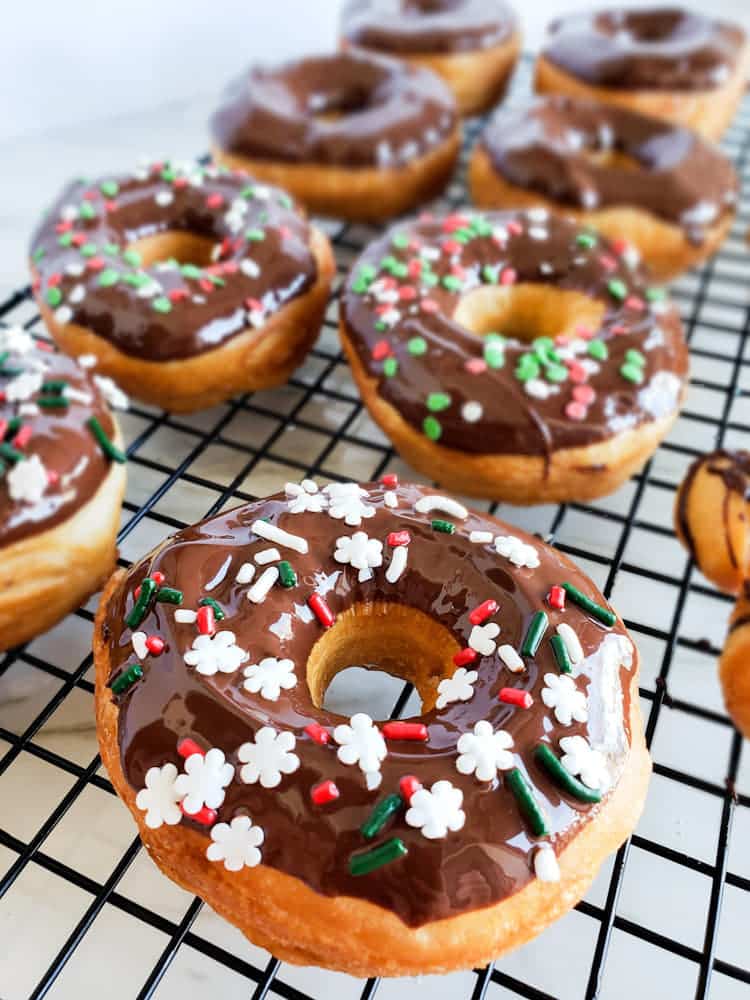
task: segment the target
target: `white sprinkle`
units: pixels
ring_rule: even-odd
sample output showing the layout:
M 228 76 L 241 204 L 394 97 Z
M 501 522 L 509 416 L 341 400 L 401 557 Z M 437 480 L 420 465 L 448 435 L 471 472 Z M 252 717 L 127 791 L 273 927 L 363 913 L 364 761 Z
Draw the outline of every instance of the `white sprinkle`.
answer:
M 110 377 L 94 374 L 93 379 L 95 383 L 109 405 L 113 408 L 121 410 L 125 410 L 129 409 L 129 401 L 128 397 L 116 384 Z
M 77 357 L 77 362 L 80 367 L 87 369 L 95 367 L 98 361 L 97 356 L 93 354 L 83 354 Z
M 209 592 L 221 583 L 225 578 L 232 560 L 232 555 L 227 555 L 221 566 L 213 578 L 204 585 L 204 591 Z
M 85 264 L 75 261 L 73 261 L 66 265 L 64 270 L 67 275 L 75 277 L 80 277 L 85 272 Z
M 53 314 L 55 322 L 61 325 L 66 325 L 73 319 L 73 311 L 69 306 L 64 304 L 58 307 Z
M 275 566 L 271 566 L 264 571 L 260 577 L 247 594 L 248 600 L 254 603 L 262 603 L 278 579 L 279 575 L 279 569 Z
M 83 405 L 90 405 L 92 402 L 92 395 L 88 393 L 71 386 L 66 386 L 64 389 L 62 394 L 66 400 L 79 403 Z
M 531 226 L 528 230 L 529 237 L 535 240 L 542 241 L 548 239 L 548 230 L 541 226 Z
M 463 520 L 468 517 L 468 509 L 453 499 L 434 495 L 426 496 L 420 498 L 415 505 L 415 510 L 420 513 L 429 513 L 435 509 L 446 514 Z
M 398 503 L 397 494 L 393 491 L 386 491 L 384 494 L 384 502 L 385 506 L 392 509 L 397 507 Z
M 492 532 L 475 530 L 475 531 L 470 532 L 469 538 L 470 542 L 477 544 L 488 544 L 492 542 L 493 538 Z
M 251 532 L 259 537 L 279 545 L 290 548 L 302 554 L 308 554 L 308 543 L 306 539 L 288 532 L 271 523 L 258 519 L 251 526 Z
M 174 198 L 173 193 L 168 190 L 161 190 L 155 196 L 155 200 L 158 205 L 166 207 L 173 202 Z
M 584 657 L 583 650 L 579 639 L 576 633 L 571 626 L 564 622 L 557 625 L 557 631 L 563 641 L 570 660 L 573 665 L 580 663 Z
M 240 584 L 247 584 L 251 582 L 255 574 L 256 570 L 255 566 L 249 562 L 245 562 L 240 567 L 235 578 L 236 582 Z
M 498 649 L 498 655 L 504 664 L 512 673 L 521 673 L 525 668 L 524 662 L 513 646 L 509 644 L 503 644 Z
M 526 215 L 528 220 L 535 223 L 544 223 L 549 217 L 549 212 L 544 206 L 537 206 L 527 210 Z
M 177 609 L 174 613 L 174 618 L 177 623 L 191 624 L 195 622 L 197 618 L 197 612 L 189 609 Z
M 536 848 L 533 860 L 535 873 L 539 880 L 545 882 L 558 882 L 560 879 L 560 871 L 558 862 L 554 850 L 549 846 L 545 845 Z
M 271 562 L 280 561 L 281 557 L 279 550 L 276 548 L 270 548 L 261 551 L 255 554 L 255 560 L 258 565 L 266 565 Z
M 308 494 L 314 494 L 318 493 L 318 485 L 313 480 L 309 479 L 310 478 L 302 480 L 301 485 Z
M 255 261 L 248 259 L 243 259 L 239 266 L 242 273 L 251 278 L 257 278 L 260 274 L 260 269 L 258 265 Z
M 84 299 L 86 292 L 85 286 L 78 282 L 71 290 L 68 296 L 68 301 L 74 304 L 78 304 Z
M 408 555 L 408 545 L 399 545 L 393 551 L 392 556 L 388 567 L 385 574 L 386 580 L 390 583 L 394 583 L 398 581 L 406 567 Z
M 146 643 L 146 633 L 142 631 L 137 631 L 132 633 L 131 640 L 134 652 L 138 659 L 142 660 L 146 658 L 149 652 Z
M 464 420 L 470 423 L 474 423 L 480 420 L 483 415 L 483 407 L 478 401 L 468 401 L 462 406 L 461 413 Z

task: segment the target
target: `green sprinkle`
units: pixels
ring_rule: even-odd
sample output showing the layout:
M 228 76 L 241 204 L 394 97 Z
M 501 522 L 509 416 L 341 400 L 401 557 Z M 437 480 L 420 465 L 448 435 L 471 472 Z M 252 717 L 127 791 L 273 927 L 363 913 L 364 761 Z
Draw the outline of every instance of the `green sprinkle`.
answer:
M 533 616 L 527 630 L 521 649 L 521 655 L 525 657 L 534 657 L 537 651 L 548 626 L 549 620 L 547 614 L 543 611 L 538 611 Z
M 288 210 L 293 208 L 293 201 L 291 197 L 284 192 L 279 192 L 278 199 L 278 203 L 284 208 Z
M 141 287 L 150 283 L 150 279 L 148 275 L 141 273 L 129 273 L 123 276 L 123 280 L 125 283 L 134 287 Z
M 646 362 L 645 356 L 639 351 L 635 349 L 628 349 L 625 354 L 625 362 L 639 366 L 643 366 Z
M 455 524 L 449 521 L 441 519 L 436 519 L 431 521 L 431 528 L 436 531 L 441 533 L 452 534 L 455 532 Z
M 115 285 L 118 281 L 120 276 L 118 272 L 111 268 L 102 269 L 98 279 L 98 284 L 103 287 L 109 287 Z
M 435 286 L 439 283 L 439 279 L 437 275 L 429 271 L 424 271 L 420 278 L 421 283 L 426 287 L 431 288 Z
M 166 603 L 176 605 L 182 604 L 183 598 L 183 592 L 175 588 L 169 587 L 160 587 L 155 596 L 156 601 L 160 603 Z
M 478 236 L 488 236 L 492 234 L 493 228 L 491 224 L 482 216 L 475 216 L 472 220 L 471 227 L 474 233 Z
M 0 442 L 0 456 L 14 463 L 24 460 L 26 457 L 24 453 L 5 442 Z
M 161 179 L 169 183 L 170 183 L 176 179 L 177 175 L 176 173 L 171 167 L 167 166 L 162 170 L 160 175 Z
M 131 610 L 125 619 L 126 625 L 131 629 L 137 628 L 145 618 L 149 604 L 157 589 L 157 583 L 150 577 L 146 577 L 141 581 L 139 595 Z
M 138 267 L 141 265 L 142 259 L 141 255 L 136 250 L 128 249 L 123 252 L 122 257 L 123 261 L 129 265 L 134 267 Z
M 69 403 L 66 397 L 60 394 L 55 395 L 41 396 L 36 398 L 35 403 L 40 407 L 44 409 L 67 408 Z
M 572 672 L 572 667 L 567 649 L 563 640 L 560 635 L 553 635 L 550 641 L 559 669 L 562 674 L 568 674 Z
M 46 251 L 44 247 L 39 247 L 32 253 L 32 258 L 34 262 L 39 262 L 45 255 Z
M 624 282 L 619 279 L 611 279 L 607 285 L 608 290 L 613 297 L 619 301 L 623 301 L 627 297 L 628 291 Z
M 118 695 L 130 688 L 136 681 L 143 677 L 143 669 L 140 664 L 136 663 L 131 665 L 124 671 L 112 682 L 111 687 L 113 694 Z
M 248 185 L 244 187 L 240 193 L 240 196 L 248 200 L 255 198 L 255 187 L 252 185 Z
M 433 441 L 437 441 L 442 436 L 442 427 L 439 421 L 433 416 L 429 415 L 423 419 L 423 431 L 428 438 Z
M 103 249 L 105 253 L 111 256 L 119 256 L 120 251 L 120 247 L 115 243 L 105 243 Z
M 366 820 L 359 829 L 365 838 L 371 839 L 379 834 L 389 819 L 402 808 L 404 801 L 400 795 L 395 793 L 389 795 L 377 803 Z
M 152 308 L 159 313 L 166 314 L 172 311 L 172 302 L 165 296 L 158 296 L 152 300 Z
M 648 301 L 653 302 L 663 301 L 667 299 L 667 292 L 665 289 L 658 287 L 651 287 L 645 290 L 645 297 Z
M 534 754 L 536 760 L 561 789 L 580 801 L 591 803 L 601 802 L 601 793 L 594 789 L 589 788 L 569 772 L 548 745 L 540 742 L 535 749 Z
M 58 306 L 62 302 L 63 296 L 59 287 L 52 287 L 47 290 L 46 296 L 46 300 L 49 305 L 54 308 Z
M 0 477 L 4 476 L 7 468 L 6 463 L 1 460 L 0 461 Z
M 576 243 L 583 248 L 590 249 L 594 248 L 597 244 L 597 240 L 595 236 L 589 233 L 579 233 L 576 237 Z
M 90 258 L 95 256 L 97 252 L 97 248 L 96 244 L 90 243 L 86 243 L 80 248 L 80 252 L 82 256 L 86 258 Z
M 483 358 L 488 367 L 494 370 L 498 370 L 504 367 L 505 363 L 505 350 L 504 341 L 488 340 L 486 338 L 483 347 Z
M 65 247 L 69 247 L 72 243 L 73 234 L 70 230 L 61 234 L 58 238 L 58 245 Z
M 349 860 L 349 873 L 353 876 L 359 876 L 366 875 L 379 868 L 403 857 L 409 852 L 401 838 L 394 837 L 366 852 L 352 855 Z
M 201 268 L 193 264 L 188 263 L 181 266 L 180 268 L 182 276 L 188 279 L 199 279 L 203 276 L 203 272 Z
M 246 239 L 251 242 L 260 242 L 265 240 L 265 233 L 262 229 L 254 228 L 246 231 L 245 236 Z
M 606 361 L 609 356 L 609 352 L 607 344 L 602 339 L 594 339 L 589 342 L 587 350 L 588 355 L 593 358 L 600 361 Z
M 514 374 L 517 379 L 524 383 L 539 376 L 541 371 L 540 364 L 532 354 L 523 354 L 520 358 Z
M 395 376 L 398 370 L 398 360 L 394 357 L 391 356 L 386 358 L 383 364 L 383 372 L 386 377 L 391 377 Z
M 86 200 L 81 203 L 79 210 L 80 217 L 85 220 L 90 220 L 96 218 L 96 212 L 93 205 L 88 201 Z
M 460 279 L 454 275 L 445 275 L 442 279 L 442 284 L 447 290 L 458 293 L 462 288 L 462 283 Z
M 119 193 L 119 187 L 118 183 L 112 180 L 101 182 L 100 188 L 101 192 L 108 198 L 113 198 Z
M 548 337 L 541 337 L 535 339 L 532 343 L 533 353 L 536 358 L 543 363 L 547 361 L 551 355 L 554 355 L 554 360 L 559 360 L 554 348 L 554 341 Z
M 119 463 L 125 463 L 127 459 L 125 454 L 110 440 L 99 421 L 95 416 L 91 416 L 86 423 L 105 456 Z
M 428 395 L 426 403 L 428 409 L 432 412 L 439 412 L 448 408 L 451 403 L 451 397 L 447 393 L 441 392 L 433 392 Z
M 481 271 L 483 281 L 488 284 L 497 284 L 499 281 L 499 272 L 497 268 L 486 264 Z
M 9 420 L 6 435 L 13 435 L 19 430 L 22 425 L 22 419 L 16 415 Z
M 621 376 L 631 383 L 640 384 L 644 381 L 643 367 L 637 365 L 625 363 L 620 369 Z
M 506 781 L 516 800 L 522 813 L 528 822 L 534 835 L 538 837 L 549 836 L 549 830 L 546 818 L 535 796 L 531 786 L 519 768 L 515 768 L 506 773 Z
M 199 606 L 209 606 L 213 609 L 216 621 L 222 621 L 225 617 L 225 613 L 217 601 L 210 597 L 205 597 L 199 600 Z
M 568 377 L 568 369 L 563 364 L 551 364 L 546 366 L 545 373 L 547 380 L 554 383 L 561 383 L 566 381 Z
M 400 250 L 406 249 L 409 245 L 410 240 L 408 235 L 404 233 L 397 233 L 392 240 L 392 246 Z
M 296 586 L 297 582 L 297 576 L 293 568 L 289 562 L 285 560 L 278 563 L 279 581 L 282 587 L 289 588 Z
M 427 350 L 427 341 L 422 337 L 412 337 L 407 343 L 407 349 L 410 355 L 415 356 L 421 356 L 425 354 Z
M 588 597 L 581 591 L 573 585 L 568 582 L 563 582 L 562 586 L 572 601 L 595 618 L 610 628 L 616 623 L 617 619 L 616 615 L 608 609 L 601 606 Z

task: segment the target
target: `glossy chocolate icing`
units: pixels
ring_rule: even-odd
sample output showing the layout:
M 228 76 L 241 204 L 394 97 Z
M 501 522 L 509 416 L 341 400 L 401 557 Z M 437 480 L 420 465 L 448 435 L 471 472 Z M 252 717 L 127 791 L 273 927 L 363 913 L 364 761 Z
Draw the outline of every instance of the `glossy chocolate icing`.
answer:
M 165 361 L 193 356 L 220 346 L 249 327 L 260 326 L 285 303 L 307 291 L 317 278 L 317 265 L 309 247 L 310 231 L 285 192 L 224 168 L 187 163 L 160 162 L 141 166 L 132 176 L 96 181 L 75 181 L 67 187 L 38 228 L 32 240 L 32 262 L 38 274 L 37 294 L 48 302 L 52 284 L 63 293 L 55 317 L 59 323 L 72 322 L 93 331 L 128 355 L 153 361 Z M 191 233 L 215 243 L 212 265 L 169 261 L 142 266 L 127 248 L 143 237 L 174 231 Z
M 347 42 L 370 49 L 397 54 L 447 54 L 472 51 L 502 44 L 518 29 L 516 14 L 501 0 L 349 0 L 342 13 L 342 34 Z
M 309 58 L 268 69 L 255 67 L 230 86 L 222 104 L 212 117 L 210 126 L 215 141 L 222 149 L 258 159 L 333 166 L 397 168 L 430 151 L 446 139 L 456 127 L 455 101 L 444 82 L 430 71 L 406 65 L 396 60 L 357 51 Z
M 722 514 L 726 548 L 729 554 L 731 563 L 736 568 L 740 563 L 733 546 L 729 520 L 729 502 L 731 494 L 735 494 L 750 502 L 750 452 L 742 450 L 734 451 L 719 449 L 711 453 L 698 457 L 690 466 L 680 489 L 677 505 L 677 517 L 681 535 L 690 554 L 695 558 L 696 554 L 695 538 L 690 524 L 689 509 L 692 489 L 699 474 L 704 468 L 709 474 L 720 477 L 726 491 L 722 508 Z
M 664 301 L 653 301 L 646 274 L 600 235 L 592 247 L 579 244 L 584 231 L 571 221 L 539 210 L 524 212 L 460 213 L 445 219 L 402 223 L 368 247 L 353 268 L 342 297 L 342 314 L 348 335 L 367 373 L 378 382 L 378 391 L 409 424 L 420 430 L 431 417 L 440 423 L 439 443 L 466 452 L 549 456 L 555 449 L 587 446 L 672 412 L 677 405 L 687 376 L 688 358 L 680 321 L 674 308 Z M 586 343 L 557 345 L 561 362 L 565 351 L 583 350 L 570 359 L 571 372 L 556 383 L 522 383 L 515 372 L 522 358 L 535 350 L 531 344 L 508 340 L 502 367 L 482 366 L 488 341 L 451 320 L 462 295 L 483 284 L 502 282 L 507 278 L 520 285 L 531 283 L 580 292 L 602 303 L 605 317 L 595 339 L 605 342 L 609 359 L 594 363 Z M 596 393 L 582 417 L 570 419 L 569 407 L 581 392 L 573 373 Z M 643 353 L 642 383 L 633 383 L 620 374 L 632 349 Z M 439 280 L 435 285 L 409 276 L 421 254 Z M 377 275 L 368 292 L 363 291 L 363 272 Z M 620 281 L 626 297 L 620 301 L 609 289 Z M 426 350 L 415 354 L 412 346 L 422 338 Z M 428 399 L 441 405 L 440 412 L 429 411 Z M 587 372 L 584 378 L 574 364 L 586 363 Z M 465 417 L 467 403 L 474 408 L 471 421 Z M 377 286 L 379 276 L 386 277 L 386 286 Z M 457 289 L 445 287 L 446 281 L 457 283 Z
M 741 27 L 676 7 L 655 7 L 632 10 L 614 8 L 570 14 L 551 22 L 542 55 L 560 69 L 589 84 L 620 89 L 653 89 L 669 91 L 698 91 L 709 90 L 724 84 L 735 68 L 747 37 Z
M 699 244 L 705 239 L 706 229 L 716 224 L 736 204 L 739 184 L 731 163 L 717 149 L 692 131 L 627 109 L 563 95 L 528 98 L 522 103 L 498 110 L 482 136 L 482 144 L 494 166 L 507 182 L 539 193 L 550 199 L 588 211 L 627 206 L 637 207 L 669 223 L 681 227 L 690 243 Z M 621 154 L 635 161 L 633 168 L 596 160 L 597 155 Z
M 0 352 L 4 357 L 0 371 L 0 439 L 28 458 L 37 455 L 51 479 L 40 499 L 32 502 L 10 498 L 9 473 L 16 462 L 2 456 L 3 475 L 0 479 L 0 546 L 7 546 L 54 527 L 71 516 L 91 499 L 109 472 L 110 463 L 85 423 L 95 415 L 109 437 L 114 434 L 114 425 L 107 406 L 91 377 L 66 356 L 37 346 L 29 334 L 19 328 L 0 330 Z M 63 380 L 76 398 L 69 397 L 67 407 L 39 408 L 34 401 L 51 395 L 50 390 L 38 388 L 18 400 L 15 389 L 10 388 L 11 400 L 6 395 L 9 386 L 18 385 L 17 378 L 32 377 L 41 374 L 44 384 Z M 14 429 L 10 422 L 20 418 L 21 425 Z M 24 444 L 20 444 L 17 436 L 20 430 Z
M 110 602 L 102 630 L 111 656 L 111 680 L 132 660 L 131 631 L 122 621 L 133 605 L 134 591 L 146 574 L 161 571 L 167 584 L 183 590 L 183 608 L 196 608 L 208 581 L 220 576 L 210 594 L 227 614 L 218 628 L 232 630 L 254 663 L 269 655 L 292 658 L 298 683 L 273 702 L 242 690 L 242 672 L 203 677 L 182 661 L 197 633 L 195 625 L 175 624 L 173 606 L 155 603 L 139 628 L 166 640 L 166 652 L 144 660 L 145 677 L 119 698 L 118 735 L 123 771 L 134 789 L 142 788 L 148 768 L 170 761 L 181 767 L 177 744 L 189 736 L 205 750 L 217 745 L 237 767 L 236 749 L 264 725 L 295 733 L 301 766 L 272 790 L 233 779 L 217 815 L 220 822 L 246 811 L 265 832 L 262 862 L 297 877 L 321 894 L 362 897 L 395 912 L 411 927 L 488 905 L 516 893 L 534 877 L 531 850 L 536 843 L 502 780 L 484 784 L 455 770 L 457 738 L 482 718 L 511 732 L 515 762 L 526 772 L 550 821 L 552 847 L 558 852 L 599 814 L 600 806 L 583 804 L 560 792 L 532 758 L 537 741 L 549 741 L 557 753 L 560 737 L 584 733 L 605 751 L 610 781 L 617 782 L 630 744 L 629 722 L 632 648 L 620 621 L 608 630 L 570 602 L 562 613 L 545 606 L 549 586 L 567 579 L 604 605 L 604 600 L 567 558 L 530 536 L 477 513 L 456 521 L 456 534 L 441 534 L 430 528 L 431 517 L 448 515 L 415 513 L 414 503 L 429 490 L 409 485 L 397 487 L 397 510 L 384 505 L 385 488 L 370 484 L 366 501 L 376 513 L 355 529 L 325 512 L 291 514 L 283 494 L 241 507 L 178 533 L 133 568 Z M 485 599 L 495 598 L 501 641 L 519 648 L 532 615 L 544 607 L 549 613 L 550 631 L 523 674 L 511 674 L 496 656 L 479 656 L 470 666 L 479 673 L 472 698 L 422 715 L 430 736 L 426 743 L 389 742 L 379 790 L 367 791 L 361 770 L 338 761 L 335 741 L 324 747 L 307 738 L 303 728 L 313 721 L 330 728 L 347 720 L 312 705 L 305 672 L 307 657 L 323 630 L 305 604 L 313 589 L 322 594 L 335 615 L 356 603 L 398 602 L 417 608 L 447 628 L 464 648 L 471 630 L 468 613 Z M 358 831 L 376 801 L 397 789 L 402 775 L 414 773 L 425 786 L 445 777 L 464 792 L 464 829 L 430 841 L 398 815 L 375 842 L 397 834 L 408 847 L 408 856 L 365 877 L 352 878 L 346 869 L 349 855 L 369 845 Z M 588 658 L 575 681 L 589 696 L 589 723 L 561 726 L 540 699 L 544 673 L 559 673 L 548 638 L 561 620 L 575 628 Z M 309 540 L 309 555 L 283 550 L 299 577 L 294 590 L 275 586 L 262 604 L 251 604 L 235 578 L 239 566 L 269 545 L 249 530 L 258 517 Z M 358 581 L 358 571 L 333 559 L 336 539 L 357 530 L 384 541 L 384 564 L 367 583 Z M 538 569 L 516 568 L 490 546 L 469 541 L 473 530 L 513 534 L 534 546 L 542 560 Z M 388 532 L 405 529 L 411 534 L 406 570 L 395 585 L 385 582 Z M 319 808 L 310 802 L 310 788 L 323 779 L 333 779 L 341 792 L 339 801 Z M 536 701 L 529 711 L 499 702 L 498 690 L 505 685 L 529 690 Z

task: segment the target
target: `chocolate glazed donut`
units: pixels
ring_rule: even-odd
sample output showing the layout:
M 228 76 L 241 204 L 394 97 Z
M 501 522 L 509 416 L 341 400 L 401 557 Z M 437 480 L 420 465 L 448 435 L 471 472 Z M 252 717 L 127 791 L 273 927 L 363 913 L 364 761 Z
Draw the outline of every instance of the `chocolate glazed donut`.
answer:
M 713 139 L 720 137 L 733 117 L 745 88 L 750 52 L 746 35 L 740 26 L 674 7 L 658 7 L 634 10 L 610 8 L 595 12 L 573 13 L 552 22 L 536 68 L 536 87 L 539 92 L 559 93 L 596 98 L 660 117 L 692 128 Z
M 489 123 L 473 153 L 470 170 L 472 198 L 481 208 L 502 208 L 543 203 L 546 207 L 574 214 L 580 223 L 592 226 L 613 240 L 624 239 L 638 247 L 646 264 L 656 279 L 664 282 L 713 254 L 725 237 L 733 221 L 739 183 L 730 161 L 693 131 L 630 110 L 585 99 L 552 94 L 500 109 Z
M 342 42 L 344 46 L 354 46 L 403 58 L 416 65 L 428 68 L 442 76 L 454 92 L 461 115 L 473 115 L 488 110 L 502 98 L 520 50 L 520 35 L 517 16 L 502 0 L 349 0 L 342 13 Z
M 673 423 L 685 388 L 688 360 L 679 317 L 662 290 L 651 286 L 626 249 L 541 208 L 524 212 L 456 213 L 448 217 L 401 224 L 368 247 L 353 268 L 343 293 L 340 332 L 365 404 L 406 460 L 421 473 L 458 492 L 518 503 L 554 502 L 600 496 L 615 489 L 644 462 Z
M 102 600 L 95 632 L 98 729 L 102 754 L 112 780 L 138 822 L 145 844 L 161 868 L 281 958 L 369 975 L 443 971 L 484 962 L 533 935 L 580 898 L 602 858 L 625 838 L 641 809 L 649 772 L 638 706 L 636 653 L 623 625 L 591 583 L 563 556 L 541 542 L 445 497 L 386 477 L 381 485 L 333 484 L 320 491 L 310 480 L 180 532 L 127 572 L 115 575 Z M 347 720 L 321 707 L 332 676 L 353 663 L 370 664 L 414 682 L 423 700 L 421 717 L 378 725 L 362 712 Z
M 451 175 L 461 142 L 453 96 L 443 82 L 429 70 L 408 66 L 400 61 L 356 51 L 335 55 L 310 57 L 269 69 L 253 68 L 231 86 L 211 120 L 214 154 L 218 161 L 250 171 L 253 175 L 287 188 L 312 211 L 342 218 L 376 221 L 398 214 L 440 193 Z

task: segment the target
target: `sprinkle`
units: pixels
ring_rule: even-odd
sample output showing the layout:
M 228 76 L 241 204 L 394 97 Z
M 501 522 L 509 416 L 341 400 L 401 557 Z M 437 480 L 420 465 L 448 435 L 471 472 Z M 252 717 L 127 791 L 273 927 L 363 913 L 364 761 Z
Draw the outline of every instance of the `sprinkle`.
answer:
M 408 557 L 408 546 L 403 544 L 395 547 L 385 574 L 386 579 L 388 583 L 396 583 L 400 578 L 406 568 Z
M 201 756 L 205 756 L 204 752 L 197 742 L 190 738 L 185 738 L 180 741 L 177 747 L 178 753 L 185 759 L 196 754 Z
M 146 643 L 147 636 L 145 632 L 141 631 L 134 631 L 131 636 L 131 640 L 133 651 L 140 661 L 146 658 L 148 654 L 148 649 Z
M 587 414 L 586 407 L 581 402 L 575 401 L 570 401 L 565 408 L 565 414 L 569 419 L 579 421 L 584 420 Z
M 0 445 L 0 456 L 12 462 L 20 462 L 26 457 L 23 453 L 5 442 L 1 442 Z
M 384 493 L 383 501 L 386 507 L 393 509 L 397 508 L 398 504 L 398 499 L 397 494 L 393 491 L 389 490 Z
M 607 288 L 613 298 L 617 299 L 619 301 L 623 301 L 627 296 L 627 288 L 624 282 L 619 279 L 611 279 L 607 284 Z
M 530 825 L 532 832 L 535 836 L 549 836 L 549 830 L 546 818 L 534 794 L 532 787 L 519 768 L 515 768 L 507 773 L 506 780 L 515 798 L 522 813 Z
M 281 586 L 288 589 L 297 585 L 297 576 L 293 568 L 289 562 L 283 559 L 278 565 L 279 579 Z
M 269 566 L 261 575 L 251 588 L 247 591 L 247 599 L 253 603 L 262 603 L 279 578 L 279 570 L 277 566 Z
M 307 600 L 307 604 L 313 612 L 320 623 L 324 628 L 328 628 L 332 626 L 335 620 L 335 616 L 322 596 L 314 591 Z
M 547 601 L 551 607 L 557 610 L 564 610 L 565 606 L 565 600 L 566 592 L 560 585 L 553 585 L 547 597 Z
M 96 416 L 92 416 L 87 420 L 86 424 L 96 440 L 105 456 L 119 463 L 125 463 L 127 459 L 125 454 L 110 440 Z
M 548 625 L 549 621 L 547 614 L 543 611 L 539 611 L 534 614 L 528 628 L 521 649 L 521 655 L 525 657 L 534 657 L 538 649 Z
M 427 408 L 432 412 L 440 412 L 451 406 L 451 397 L 447 393 L 441 392 L 433 392 L 428 395 L 426 402 Z
M 396 547 L 410 544 L 411 538 L 410 534 L 406 529 L 401 531 L 389 533 L 387 537 L 387 544 L 392 547 Z
M 319 745 L 326 745 L 330 742 L 331 736 L 328 730 L 319 724 L 314 722 L 304 727 L 304 731 L 308 734 L 313 741 Z
M 478 401 L 468 401 L 462 405 L 461 412 L 462 418 L 469 423 L 476 423 L 483 417 L 483 407 Z
M 560 635 L 555 635 L 551 637 L 550 641 L 559 669 L 562 674 L 571 674 L 572 668 L 566 645 Z
M 406 855 L 408 851 L 404 843 L 400 838 L 395 837 L 377 846 L 366 852 L 352 855 L 349 861 L 349 873 L 353 876 L 360 876 L 368 874 L 377 869 Z
M 162 587 L 165 582 L 166 578 L 164 574 L 160 571 L 156 570 L 149 574 L 150 578 L 154 580 L 158 587 Z
M 533 698 L 529 692 L 520 689 L 504 687 L 500 691 L 498 695 L 500 701 L 504 703 L 509 704 L 526 709 L 529 709 L 533 704 Z
M 564 791 L 580 801 L 590 803 L 597 803 L 601 801 L 601 793 L 594 789 L 589 788 L 570 773 L 563 765 L 548 744 L 539 743 L 534 752 L 535 759 L 559 787 Z
M 474 661 L 477 657 L 477 651 L 469 647 L 466 648 L 455 653 L 452 658 L 455 665 L 459 667 L 464 666 Z
M 263 520 L 257 519 L 251 526 L 251 532 L 256 535 L 266 540 L 282 546 L 290 548 L 303 555 L 308 553 L 308 544 L 307 540 L 299 536 L 289 533 L 275 525 Z
M 424 418 L 423 423 L 423 431 L 427 438 L 432 441 L 438 441 L 442 433 L 442 427 L 439 421 L 431 415 Z
M 138 596 L 133 607 L 125 619 L 125 623 L 129 628 L 133 629 L 138 627 L 146 616 L 148 606 L 157 589 L 157 584 L 153 579 L 146 577 L 141 583 Z
M 606 343 L 600 339 L 593 339 L 588 343 L 587 350 L 587 354 L 592 358 L 599 361 L 606 361 L 609 356 L 609 350 Z
M 567 653 L 571 663 L 576 665 L 583 661 L 584 656 L 583 649 L 577 634 L 571 626 L 564 622 L 557 625 L 557 632 L 565 645 Z
M 324 780 L 311 788 L 310 795 L 312 802 L 316 805 L 325 805 L 338 799 L 340 795 L 339 789 L 332 780 Z
M 427 350 L 427 343 L 425 339 L 421 337 L 413 337 L 407 343 L 407 349 L 410 355 L 415 356 L 420 356 L 425 354 Z
M 377 803 L 366 820 L 359 829 L 365 838 L 371 839 L 380 833 L 390 818 L 403 807 L 404 801 L 400 794 L 392 793 Z
M 469 538 L 470 542 L 477 544 L 488 544 L 492 542 L 493 538 L 493 534 L 488 531 L 470 531 Z
M 381 484 L 388 489 L 394 489 L 398 487 L 399 483 L 398 475 L 395 473 L 388 473 L 382 475 L 380 479 Z
M 156 601 L 162 603 L 167 603 L 177 605 L 181 604 L 183 600 L 183 592 L 175 588 L 167 587 L 160 587 L 155 596 Z
M 164 651 L 166 644 L 164 640 L 159 636 L 153 635 L 146 638 L 146 647 L 149 653 L 155 656 L 159 655 Z
M 217 601 L 210 597 L 204 597 L 199 602 L 199 607 L 209 607 L 213 610 L 215 619 L 217 621 L 222 621 L 225 617 L 225 613 Z
M 451 498 L 443 497 L 435 495 L 428 495 L 420 498 L 415 505 L 415 510 L 419 513 L 429 513 L 436 510 L 453 517 L 463 520 L 467 518 L 469 513 L 467 508 Z
M 440 519 L 435 519 L 431 521 L 431 528 L 438 532 L 449 534 L 453 534 L 455 531 L 455 525 L 451 522 Z
M 258 565 L 266 565 L 272 562 L 279 561 L 281 557 L 278 549 L 274 548 L 270 548 L 261 551 L 255 554 L 255 560 Z
M 427 726 L 423 723 L 413 723 L 401 721 L 390 721 L 383 724 L 381 731 L 385 739 L 419 741 L 426 741 L 428 738 L 428 731 Z
M 118 695 L 130 688 L 138 680 L 143 677 L 143 669 L 140 664 L 132 664 L 111 683 L 111 689 L 114 695 Z
M 533 860 L 535 873 L 538 879 L 543 882 L 559 882 L 560 878 L 560 873 L 559 864 L 553 848 L 545 844 L 539 846 L 534 853 Z
M 255 575 L 256 568 L 251 562 L 245 562 L 240 567 L 236 575 L 235 580 L 238 583 L 243 585 L 250 583 Z
M 175 613 L 174 617 L 176 622 L 182 624 L 192 624 L 196 622 L 197 618 L 197 612 L 190 609 L 178 609 Z
M 641 366 L 630 363 L 626 363 L 620 367 L 620 375 L 631 383 L 640 384 L 644 381 L 644 374 L 643 369 Z
M 204 605 L 198 611 L 196 617 L 196 622 L 199 634 L 212 636 L 216 630 L 214 608 L 210 605 Z
M 597 239 L 592 233 L 583 233 L 583 232 L 576 235 L 576 243 L 584 249 L 593 249 L 597 244 Z
M 568 582 L 563 582 L 562 586 L 565 590 L 572 601 L 596 619 L 603 623 L 608 627 L 613 627 L 617 620 L 616 615 L 608 609 L 603 607 L 592 600 L 577 588 Z
M 480 625 L 488 618 L 496 613 L 499 607 L 497 603 L 494 599 L 487 599 L 469 613 L 469 621 L 474 625 Z
M 212 826 L 216 823 L 217 817 L 216 811 L 205 805 L 196 813 L 189 813 L 182 802 L 179 807 L 185 817 L 202 825 L 207 826 Z
M 509 644 L 503 644 L 498 649 L 498 655 L 506 667 L 513 673 L 519 673 L 525 670 L 525 666 L 524 662 L 517 652 L 514 647 Z

